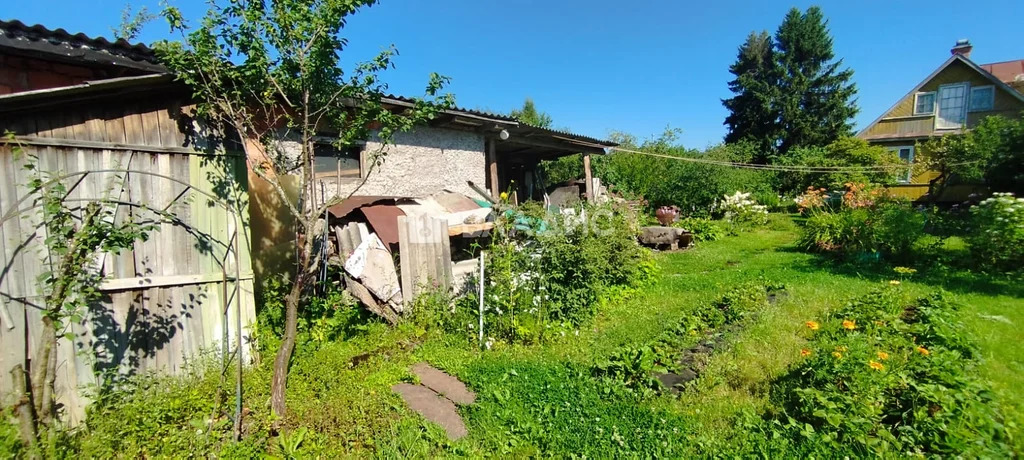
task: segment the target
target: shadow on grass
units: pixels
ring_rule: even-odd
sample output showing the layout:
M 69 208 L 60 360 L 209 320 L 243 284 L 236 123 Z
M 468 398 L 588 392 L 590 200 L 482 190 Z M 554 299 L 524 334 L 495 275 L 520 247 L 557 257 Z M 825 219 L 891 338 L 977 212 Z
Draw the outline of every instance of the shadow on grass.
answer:
M 1001 295 L 1016 297 L 1024 297 L 1024 274 L 991 274 L 964 268 L 965 261 L 955 261 L 951 263 L 927 257 L 920 257 L 912 263 L 908 261 L 902 265 L 919 270 L 908 279 L 917 283 L 940 288 L 959 294 L 981 294 L 994 296 Z M 841 276 L 877 281 L 900 279 L 901 275 L 893 270 L 900 265 L 880 260 L 876 261 L 865 260 L 853 261 L 839 259 L 825 255 L 818 254 L 808 263 L 793 267 L 801 271 L 824 271 Z M 782 252 L 804 252 L 799 248 L 792 246 L 777 249 Z

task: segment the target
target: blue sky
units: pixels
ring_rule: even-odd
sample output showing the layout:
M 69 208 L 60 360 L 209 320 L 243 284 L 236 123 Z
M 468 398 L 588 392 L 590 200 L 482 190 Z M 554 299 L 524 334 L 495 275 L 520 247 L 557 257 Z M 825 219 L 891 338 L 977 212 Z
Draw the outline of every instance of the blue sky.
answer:
M 729 0 L 706 1 L 504 0 L 385 0 L 351 18 L 345 32 L 351 44 L 343 55 L 349 63 L 367 59 L 391 43 L 402 53 L 387 78 L 395 94 L 420 95 L 428 73 L 435 71 L 453 78 L 450 89 L 461 106 L 503 112 L 519 106 L 528 96 L 553 117 L 557 126 L 600 138 L 615 129 L 643 137 L 661 132 L 667 125 L 684 130 L 680 140 L 689 147 L 699 148 L 722 141 L 725 113 L 719 100 L 730 95 L 726 85 L 737 47 L 751 30 L 775 30 L 788 8 L 820 4 L 829 20 L 837 54 L 853 71 L 859 89 L 857 127 L 864 127 L 945 60 L 956 39 L 969 38 L 975 46 L 972 60 L 985 63 L 1024 58 L 1024 46 L 1019 31 L 1024 15 L 1024 3 L 1019 0 L 930 1 L 740 2 Z M 107 37 L 118 22 L 124 0 L 38 0 L 3 2 L 0 17 Z M 203 0 L 168 0 L 194 19 L 206 9 Z M 139 40 L 147 42 L 167 36 L 166 25 L 156 21 L 146 28 Z M 134 0 L 132 5 L 159 9 L 157 0 Z

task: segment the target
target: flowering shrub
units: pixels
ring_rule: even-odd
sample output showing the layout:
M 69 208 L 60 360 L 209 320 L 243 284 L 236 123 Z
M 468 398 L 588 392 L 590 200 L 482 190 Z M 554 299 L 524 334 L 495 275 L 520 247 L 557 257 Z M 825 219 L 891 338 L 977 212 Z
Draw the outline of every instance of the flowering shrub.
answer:
M 803 214 L 815 211 L 825 207 L 829 198 L 826 187 L 816 188 L 811 186 L 802 194 L 794 198 L 799 213 Z
M 802 451 L 800 457 L 882 457 L 927 456 L 1000 457 L 1010 453 L 1002 415 L 974 370 L 977 364 L 973 347 L 964 337 L 956 314 L 957 306 L 938 293 L 908 303 L 897 287 L 886 287 L 853 302 L 831 314 L 820 323 L 808 320 L 805 324 L 810 344 L 800 352 L 802 362 L 772 386 L 772 399 L 778 408 L 761 427 L 768 438 L 777 441 L 760 445 L 764 449 L 782 448 Z M 780 446 L 780 442 L 796 445 Z
M 1024 266 L 1024 198 L 1018 198 L 1009 193 L 996 193 L 990 198 L 983 200 L 977 205 L 971 208 L 972 230 L 967 238 L 976 263 L 981 266 L 989 266 L 1007 270 L 1018 269 Z
M 485 333 L 492 345 L 509 342 L 530 343 L 542 340 L 547 336 L 578 333 L 578 326 L 592 317 L 603 299 L 620 299 L 653 278 L 656 267 L 647 251 L 639 246 L 636 239 L 638 229 L 630 212 L 610 204 L 598 206 L 584 205 L 567 215 L 549 213 L 532 203 L 515 208 L 500 209 L 491 245 L 487 248 L 484 297 Z M 458 325 L 476 341 L 479 301 L 475 291 L 457 302 L 455 317 Z
M 724 214 L 724 219 L 735 225 L 744 226 L 759 226 L 767 224 L 768 220 L 768 211 L 766 206 L 757 204 L 751 197 L 751 193 L 746 193 L 738 191 L 731 195 L 725 195 L 723 200 L 719 203 L 718 207 Z
M 906 201 L 886 195 L 882 189 L 868 190 L 863 185 L 849 183 L 837 209 L 831 210 L 823 205 L 819 205 L 824 194 L 820 189 L 803 195 L 806 203 L 805 214 L 809 214 L 799 244 L 809 251 L 834 253 L 842 256 L 875 257 L 883 256 L 902 260 L 908 256 L 913 245 L 924 232 L 925 216 L 911 208 Z

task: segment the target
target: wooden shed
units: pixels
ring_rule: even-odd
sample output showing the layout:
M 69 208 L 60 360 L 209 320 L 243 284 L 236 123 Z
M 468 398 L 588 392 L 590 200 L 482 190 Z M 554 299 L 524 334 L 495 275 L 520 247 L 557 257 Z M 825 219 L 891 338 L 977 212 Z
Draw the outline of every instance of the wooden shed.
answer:
M 101 256 L 103 300 L 91 306 L 80 322 L 70 325 L 74 340 L 61 340 L 58 347 L 57 395 L 70 423 L 81 421 L 86 403 L 82 388 L 97 383 L 102 372 L 123 375 L 149 371 L 175 374 L 205 350 L 215 357 L 222 353 L 248 360 L 255 317 L 248 223 L 247 171 L 243 156 L 199 133 L 205 130 L 188 117 L 188 93 L 165 75 L 150 75 L 118 78 L 0 96 L 0 132 L 15 132 L 15 143 L 22 152 L 37 157 L 40 169 L 61 177 L 69 192 L 66 202 L 70 206 L 97 199 L 117 208 L 117 218 L 159 219 L 159 229 L 129 251 Z M 0 402 L 7 403 L 12 389 L 10 369 L 33 355 L 32 350 L 37 345 L 42 297 L 35 279 L 50 263 L 42 241 L 44 231 L 27 190 L 23 158 L 15 158 L 9 141 L 0 150 L 0 217 L 0 253 L 3 261 L 0 288 Z M 153 211 L 165 211 L 174 218 L 160 217 Z

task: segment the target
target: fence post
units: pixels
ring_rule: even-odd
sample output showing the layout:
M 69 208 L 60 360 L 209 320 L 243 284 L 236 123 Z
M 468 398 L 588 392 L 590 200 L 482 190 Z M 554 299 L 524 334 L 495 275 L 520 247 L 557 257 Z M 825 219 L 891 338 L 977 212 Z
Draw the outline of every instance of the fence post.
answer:
M 484 271 L 485 251 L 480 251 L 480 275 L 478 285 L 479 283 L 479 343 L 481 348 L 483 348 L 484 342 L 484 334 L 483 330 L 484 326 L 484 307 L 485 275 Z

